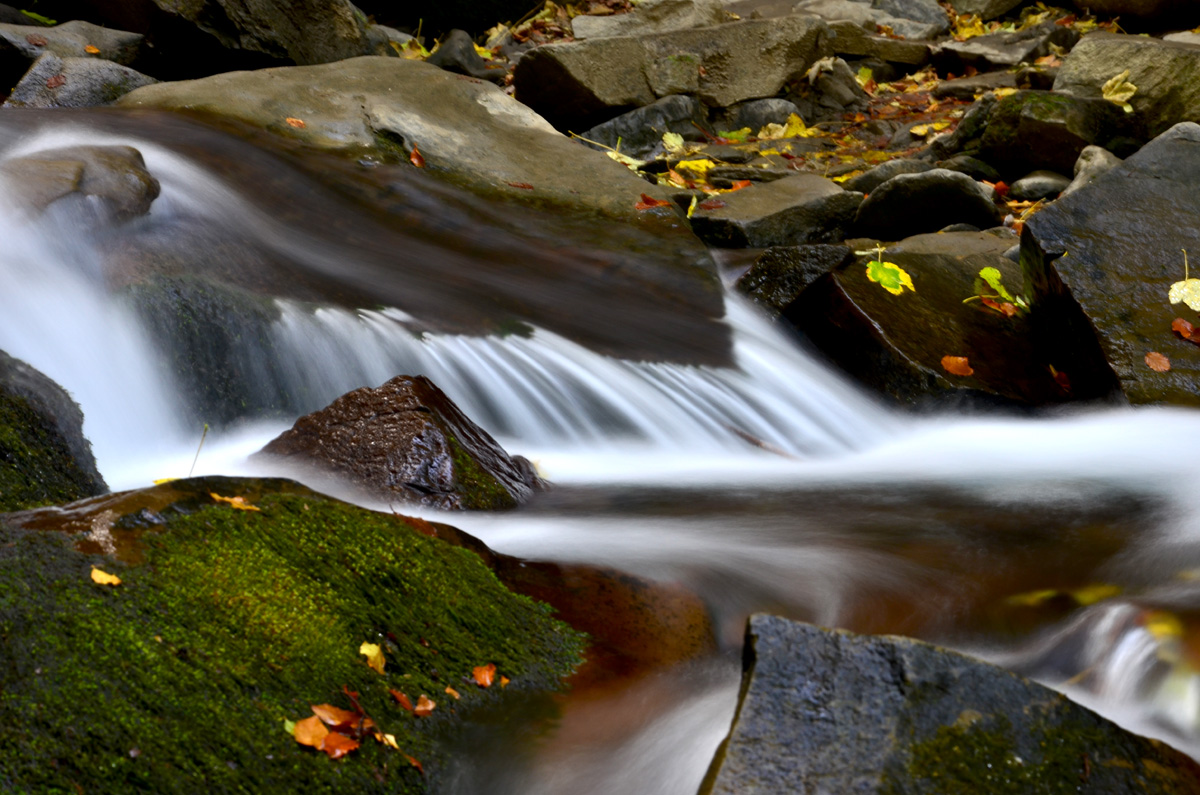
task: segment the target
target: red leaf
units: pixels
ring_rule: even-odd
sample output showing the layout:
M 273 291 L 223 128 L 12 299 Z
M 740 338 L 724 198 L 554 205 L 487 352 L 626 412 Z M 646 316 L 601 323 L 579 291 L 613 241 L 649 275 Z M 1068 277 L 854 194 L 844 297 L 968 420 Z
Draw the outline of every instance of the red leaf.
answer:
M 26 42 L 35 47 L 44 47 L 48 44 L 48 40 L 43 36 L 39 34 L 31 34 L 26 34 L 25 38 Z
M 493 683 L 496 671 L 496 666 L 490 663 L 484 666 L 479 666 L 474 668 L 472 674 L 477 685 L 484 688 L 490 687 Z
M 407 759 L 411 766 L 417 768 L 420 773 L 424 775 L 423 767 L 419 761 L 413 757 L 409 755 L 405 754 L 406 759 Z
M 1012 317 L 1017 314 L 1017 309 L 1013 304 L 1006 302 L 1000 302 L 988 297 L 981 297 L 981 303 L 985 306 L 1003 314 L 1007 317 Z
M 390 694 L 399 706 L 412 713 L 413 707 L 407 695 L 394 689 L 389 689 Z
M 651 197 L 643 193 L 640 201 L 635 204 L 635 209 L 640 210 L 644 210 L 657 207 L 669 206 L 671 202 L 666 200 L 662 200 Z
M 515 188 L 527 190 L 533 190 L 535 187 L 531 184 L 523 182 L 507 182 L 508 185 Z
M 361 744 L 357 741 L 340 733 L 330 733 L 325 738 L 321 749 L 332 759 L 337 759 L 359 748 Z
M 996 192 L 996 194 L 1002 198 L 1008 195 L 1010 191 L 1010 186 L 1001 180 L 993 185 Z
M 418 147 L 414 145 L 409 155 L 410 162 L 415 166 L 419 168 L 425 167 L 425 159 L 419 151 Z
M 718 209 L 726 206 L 726 203 L 720 199 L 712 198 L 701 202 L 697 205 L 699 209 L 710 210 Z
M 1170 362 L 1167 357 L 1160 353 L 1152 350 L 1145 355 L 1145 363 L 1151 369 L 1157 372 L 1168 372 L 1171 368 Z
M 51 77 L 46 80 L 46 86 L 49 88 L 57 88 L 63 86 L 66 82 L 65 76 L 59 74 Z
M 1068 27 L 1074 24 L 1077 20 L 1077 16 L 1074 14 L 1070 14 L 1060 19 L 1056 20 L 1055 24 L 1059 26 Z
M 942 367 L 948 372 L 955 375 L 964 377 L 973 375 L 974 371 L 969 364 L 968 357 L 951 356 L 947 355 L 942 358 L 941 363 Z
M 1184 319 L 1176 317 L 1172 323 L 1172 329 L 1181 339 L 1192 341 L 1200 345 L 1200 340 L 1195 339 L 1196 335 L 1196 330 L 1194 326 Z
M 1071 389 L 1070 379 L 1066 373 L 1057 370 L 1050 364 L 1049 369 L 1053 377 L 1056 384 L 1066 393 L 1070 393 Z

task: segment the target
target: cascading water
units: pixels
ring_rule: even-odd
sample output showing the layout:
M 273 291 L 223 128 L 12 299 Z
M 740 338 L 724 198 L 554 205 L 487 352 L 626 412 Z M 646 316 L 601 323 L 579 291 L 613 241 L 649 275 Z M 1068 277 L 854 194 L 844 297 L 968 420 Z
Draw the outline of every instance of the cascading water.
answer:
M 613 360 L 542 328 L 503 337 L 431 333 L 397 308 L 354 310 L 282 297 L 271 302 L 270 323 L 254 343 L 269 365 L 248 388 L 282 396 L 283 413 L 248 414 L 214 432 L 197 462 L 196 474 L 269 473 L 266 465 L 246 458 L 301 412 L 318 408 L 344 392 L 404 373 L 427 375 L 512 451 L 532 457 L 559 487 L 527 510 L 505 516 L 456 514 L 451 520 L 500 551 L 528 557 L 607 564 L 648 577 L 685 582 L 712 604 L 724 643 L 736 647 L 745 615 L 759 608 L 865 631 L 901 631 L 975 651 L 1086 697 L 1118 719 L 1193 750 L 1200 725 L 1200 680 L 1179 649 L 1181 634 L 1154 617 L 1165 610 L 1200 612 L 1189 572 L 1200 570 L 1200 520 L 1186 467 L 1200 432 L 1200 414 L 1166 410 L 1114 410 L 1025 421 L 897 415 L 863 396 L 736 299 L 727 301 L 735 368 Z M 187 474 L 199 434 L 166 366 L 162 340 L 147 332 L 119 290 L 113 291 L 99 250 L 183 216 L 203 217 L 291 257 L 306 257 L 327 273 L 355 253 L 302 244 L 302 236 L 217 177 L 164 146 L 82 130 L 32 136 L 0 158 L 67 144 L 126 143 L 137 147 L 164 188 L 149 217 L 119 227 L 106 222 L 86 200 L 58 205 L 38 219 L 10 209 L 0 214 L 0 348 L 31 363 L 65 386 L 82 406 L 101 470 L 113 488 L 141 487 L 154 477 Z M 482 780 L 505 792 L 581 791 L 581 769 L 592 793 L 624 791 L 692 793 L 729 720 L 736 691 L 736 668 L 714 660 L 689 691 L 673 681 L 670 708 L 616 738 L 558 748 L 502 777 L 486 766 L 464 770 L 456 791 L 469 792 Z M 1122 590 L 1122 596 L 1018 633 L 988 624 L 993 606 L 1056 577 L 1073 586 L 1102 581 Z M 630 760 L 611 772 L 599 761 L 611 752 Z

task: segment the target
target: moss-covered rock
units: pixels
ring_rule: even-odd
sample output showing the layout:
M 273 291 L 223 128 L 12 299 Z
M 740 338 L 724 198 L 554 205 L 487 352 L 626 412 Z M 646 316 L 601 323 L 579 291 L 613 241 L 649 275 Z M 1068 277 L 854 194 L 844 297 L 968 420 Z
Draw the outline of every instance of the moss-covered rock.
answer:
M 82 432 L 82 412 L 62 388 L 34 368 L 0 351 L 0 512 L 66 502 L 101 493 L 108 490 L 97 469 L 90 447 Z
M 438 741 L 455 732 L 463 714 L 520 694 L 552 690 L 578 663 L 584 637 L 549 616 L 549 608 L 507 591 L 477 555 L 425 535 L 419 521 L 365 511 L 312 493 L 290 482 L 208 478 L 94 500 L 69 509 L 10 514 L 0 524 L 0 789 L 17 792 L 160 793 L 191 792 L 201 781 L 208 790 L 229 793 L 314 792 L 424 792 L 449 762 Z M 283 721 L 307 718 L 314 703 L 351 707 L 347 688 L 384 733 L 393 734 L 404 754 L 371 740 L 340 763 L 298 743 L 284 730 Z M 418 718 L 394 704 L 389 689 L 439 702 L 429 718 Z M 489 663 L 512 683 L 481 690 L 470 679 L 473 667 Z M 379 643 L 388 662 L 383 676 L 372 670 L 358 650 L 363 642 Z M 94 565 L 123 579 L 117 587 L 96 585 L 88 575 Z M 213 499 L 209 494 L 244 497 L 256 510 L 241 510 Z M 406 753 L 423 762 L 424 775 L 408 763 Z M 462 694 L 458 702 L 444 692 L 449 685 Z

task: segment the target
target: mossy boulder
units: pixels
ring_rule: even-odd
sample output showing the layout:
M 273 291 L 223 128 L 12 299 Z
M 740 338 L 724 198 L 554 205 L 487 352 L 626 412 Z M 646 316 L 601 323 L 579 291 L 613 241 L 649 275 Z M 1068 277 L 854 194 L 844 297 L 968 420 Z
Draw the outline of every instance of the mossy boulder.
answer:
M 33 367 L 0 351 L 0 512 L 67 502 L 106 492 L 107 488 L 97 468 L 90 446 L 82 431 L 83 413 L 64 389 Z
M 187 793 L 198 785 L 222 793 L 360 792 L 426 792 L 451 764 L 441 740 L 452 737 L 472 710 L 555 690 L 578 663 L 584 637 L 550 616 L 550 608 L 508 591 L 475 553 L 437 540 L 427 522 L 367 511 L 313 493 L 293 483 L 207 477 L 79 503 L 68 510 L 47 509 L 0 517 L 0 785 L 10 792 Z M 310 705 L 328 703 L 350 709 L 349 690 L 384 733 L 393 734 L 403 753 L 369 739 L 348 758 L 337 763 L 292 739 L 282 722 L 311 716 Z M 389 689 L 438 702 L 431 716 L 421 719 L 395 705 Z M 482 689 L 471 681 L 472 668 L 490 663 L 511 683 Z M 387 661 L 383 675 L 368 667 L 358 648 L 364 641 L 381 645 Z M 97 585 L 88 575 L 93 565 L 122 578 L 119 587 Z M 252 509 L 223 503 L 212 496 L 242 497 Z M 457 702 L 443 691 L 450 685 L 462 695 Z M 424 776 L 404 755 L 423 763 Z
M 907 638 L 863 636 L 828 630 L 768 615 L 755 615 L 748 624 L 741 698 L 730 734 L 718 752 L 701 793 L 855 792 L 883 795 L 982 793 L 1029 795 L 1087 792 L 1142 794 L 1200 792 L 1200 765 L 1162 743 L 1132 734 L 1049 689 L 979 660 Z

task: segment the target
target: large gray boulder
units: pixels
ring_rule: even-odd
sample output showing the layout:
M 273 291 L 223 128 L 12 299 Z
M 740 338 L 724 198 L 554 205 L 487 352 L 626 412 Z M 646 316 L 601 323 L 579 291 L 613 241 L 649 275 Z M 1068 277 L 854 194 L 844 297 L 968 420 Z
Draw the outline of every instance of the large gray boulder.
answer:
M 39 58 L 12 91 L 4 105 L 10 107 L 54 108 L 59 107 L 90 107 L 109 104 L 130 91 L 159 82 L 126 66 L 95 58 L 60 57 L 48 51 Z
M 199 80 L 165 83 L 141 88 L 122 97 L 117 104 L 127 108 L 149 107 L 206 112 L 235 119 L 326 149 L 405 162 L 415 147 L 423 156 L 426 169 L 483 192 L 632 218 L 640 195 L 659 190 L 603 154 L 586 149 L 555 131 L 544 119 L 491 84 L 445 71 L 421 62 L 386 57 L 362 57 L 325 65 L 227 73 Z
M 1105 83 L 1125 70 L 1129 71 L 1128 81 L 1138 88 L 1129 100 L 1141 133 L 1148 138 L 1155 137 L 1180 121 L 1200 121 L 1200 82 L 1192 78 L 1200 69 L 1200 46 L 1177 41 L 1164 41 L 1147 37 L 1095 32 L 1083 38 L 1065 59 L 1055 80 L 1054 91 L 1089 98 L 1100 98 Z
M 776 96 L 789 81 L 800 78 L 815 61 L 827 54 L 828 29 L 823 21 L 815 17 L 793 17 L 753 20 L 645 36 L 598 39 L 541 46 L 523 56 L 514 70 L 515 97 L 542 115 L 559 129 L 580 131 L 670 94 L 692 94 L 711 107 L 726 107 L 745 100 Z
M 982 661 L 908 638 L 864 636 L 824 629 L 769 615 L 754 615 L 747 629 L 741 698 L 729 736 L 717 752 L 700 795 L 823 793 L 890 793 L 894 795 L 931 795 L 943 793 L 1074 793 L 1083 781 L 1088 790 L 1113 795 L 1136 795 L 1194 792 L 1200 787 L 1200 765 L 1164 744 L 1130 733 L 1054 691 Z
M 949 0 L 949 3 L 956 13 L 978 15 L 985 21 L 999 17 L 1021 5 L 1025 0 Z
M 802 0 L 792 8 L 793 13 L 813 14 L 830 21 L 849 21 L 872 32 L 884 27 L 892 29 L 893 33 L 907 39 L 931 39 L 949 30 L 949 23 L 945 13 L 933 0 Z
M 1064 197 L 1029 219 L 1022 240 L 1022 262 L 1035 313 L 1050 355 L 1055 355 L 1061 369 L 1070 373 L 1073 383 L 1086 380 L 1115 387 L 1132 403 L 1161 403 L 1200 406 L 1200 348 L 1174 335 L 1171 322 L 1178 316 L 1200 325 L 1196 312 L 1182 304 L 1171 304 L 1167 297 L 1172 284 L 1185 278 L 1182 249 L 1200 253 L 1200 230 L 1194 222 L 1200 211 L 1200 124 L 1182 122 L 1088 185 Z M 1169 358 L 1169 372 L 1152 370 L 1144 357 L 1154 351 Z
M 730 20 L 730 16 L 724 9 L 720 0 L 642 0 L 629 13 L 598 16 L 580 15 L 572 19 L 572 31 L 576 40 L 658 33 L 715 25 Z

